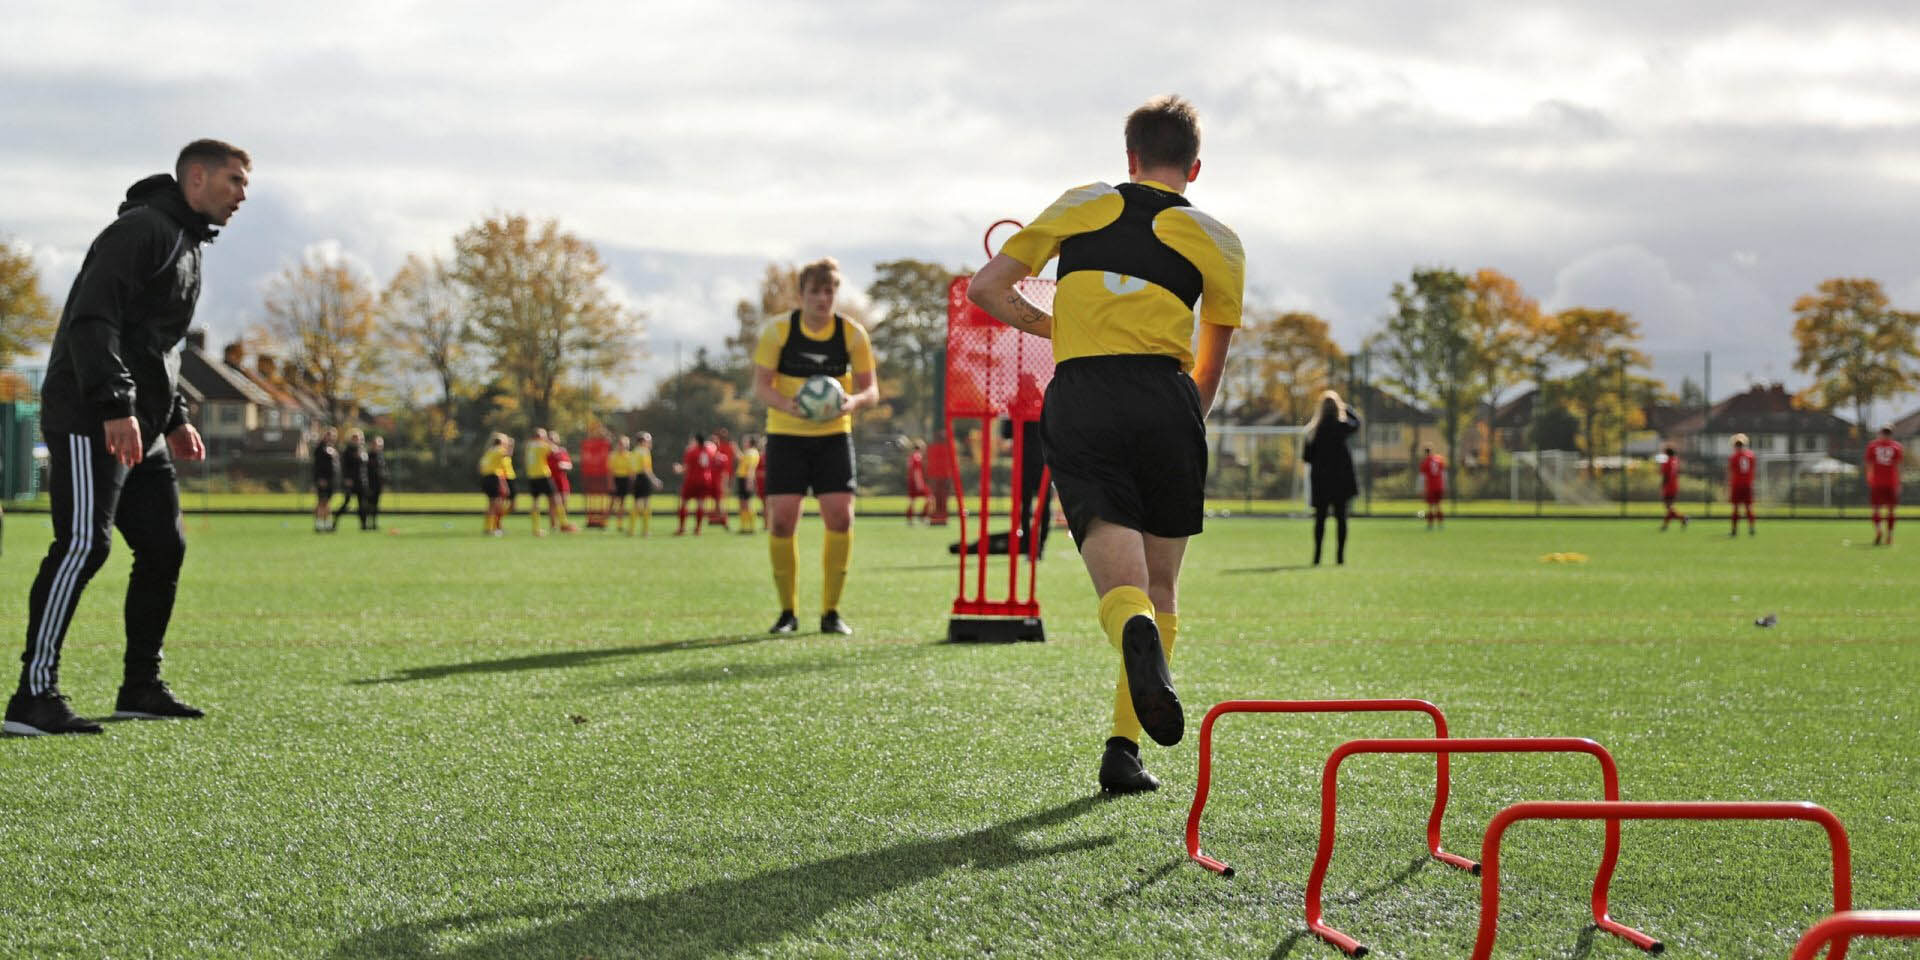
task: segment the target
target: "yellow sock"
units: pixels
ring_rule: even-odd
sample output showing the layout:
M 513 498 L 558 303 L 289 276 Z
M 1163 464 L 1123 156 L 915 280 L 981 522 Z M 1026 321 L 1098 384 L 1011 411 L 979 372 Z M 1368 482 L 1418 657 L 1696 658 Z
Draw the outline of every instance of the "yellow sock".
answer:
M 1155 613 L 1153 606 L 1145 591 L 1133 586 L 1119 586 L 1109 591 L 1101 598 L 1099 606 L 1099 621 L 1110 642 L 1116 650 L 1121 648 L 1123 626 L 1134 616 L 1154 617 Z
M 739 513 L 742 532 L 752 532 L 754 524 L 754 516 L 750 506 L 744 502 L 740 506 Z
M 797 565 L 797 541 L 795 537 L 773 537 L 769 536 L 769 549 L 774 581 L 782 611 L 790 611 L 795 609 Z
M 1142 729 L 1134 712 L 1123 666 L 1117 681 L 1114 704 L 1112 736 L 1123 737 L 1138 743 Z M 1178 616 L 1171 612 L 1155 611 L 1154 618 L 1160 634 L 1163 651 L 1170 665 L 1178 631 Z
M 640 511 L 640 525 L 641 533 L 644 537 L 650 535 L 651 505 L 651 501 L 649 497 L 641 506 Z
M 829 530 L 825 534 L 822 557 L 824 577 L 822 600 L 822 612 L 837 610 L 847 576 L 852 536 L 851 530 L 839 532 Z

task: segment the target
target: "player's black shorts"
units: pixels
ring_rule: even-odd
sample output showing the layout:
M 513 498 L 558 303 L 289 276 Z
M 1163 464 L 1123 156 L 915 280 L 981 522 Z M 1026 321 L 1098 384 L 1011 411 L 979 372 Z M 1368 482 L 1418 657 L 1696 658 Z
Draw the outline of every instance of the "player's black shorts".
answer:
M 1073 358 L 1059 364 L 1045 397 L 1040 427 L 1045 457 L 1076 543 L 1082 543 L 1094 517 L 1162 538 L 1187 537 L 1202 532 L 1207 451 L 1203 414 L 1195 382 L 1168 356 L 1125 355 Z
M 739 476 L 735 476 L 733 483 L 734 494 L 737 498 L 742 500 L 751 499 L 753 495 L 752 489 L 748 478 Z
M 632 477 L 633 487 L 633 495 L 638 498 L 650 497 L 657 491 L 651 476 L 646 474 L 637 474 Z
M 850 432 L 817 437 L 769 434 L 764 452 L 767 474 L 766 495 L 850 493 L 856 492 L 854 451 Z
M 546 496 L 551 498 L 554 492 L 551 477 L 531 477 L 529 481 L 529 492 L 531 496 Z
M 317 496 L 321 498 L 329 498 L 334 491 L 334 486 L 331 480 L 315 478 L 314 486 L 314 490 Z
M 507 482 L 502 478 L 496 475 L 488 474 L 480 477 L 479 485 L 483 493 L 490 499 L 507 499 L 509 488 Z
M 632 487 L 632 480 L 630 476 L 615 476 L 612 481 L 612 494 L 617 499 L 623 499 L 630 495 Z

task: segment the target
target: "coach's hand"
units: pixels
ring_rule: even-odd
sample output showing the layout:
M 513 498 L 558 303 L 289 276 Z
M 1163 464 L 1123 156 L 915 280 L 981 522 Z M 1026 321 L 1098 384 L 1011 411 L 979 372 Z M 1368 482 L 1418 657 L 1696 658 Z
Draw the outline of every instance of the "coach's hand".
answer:
M 132 416 L 104 421 L 104 431 L 106 450 L 124 467 L 131 467 L 138 464 L 143 458 L 144 448 L 137 420 Z
M 169 450 L 174 459 L 185 461 L 196 461 L 204 459 L 206 453 L 202 439 L 193 425 L 189 423 L 183 425 L 167 436 Z

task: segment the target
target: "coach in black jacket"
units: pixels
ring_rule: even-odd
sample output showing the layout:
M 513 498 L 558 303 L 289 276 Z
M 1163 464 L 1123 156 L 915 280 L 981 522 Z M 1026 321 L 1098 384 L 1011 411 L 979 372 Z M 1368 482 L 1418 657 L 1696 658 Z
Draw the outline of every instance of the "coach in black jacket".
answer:
M 5 712 L 4 732 L 19 735 L 101 732 L 98 724 L 75 715 L 58 689 L 59 654 L 83 588 L 107 558 L 114 526 L 134 551 L 125 610 L 127 642 L 124 680 L 117 699 L 115 717 L 200 717 L 202 712 L 177 700 L 159 678 L 162 646 L 185 550 L 173 459 L 200 460 L 205 452 L 178 388 L 179 353 L 200 293 L 201 249 L 244 201 L 251 159 L 244 151 L 220 141 L 200 140 L 181 150 L 173 176 L 157 174 L 132 185 L 116 219 L 93 242 L 70 293 L 52 345 L 42 396 L 42 431 L 49 450 L 53 543 L 31 588 L 28 630 L 20 684 Z

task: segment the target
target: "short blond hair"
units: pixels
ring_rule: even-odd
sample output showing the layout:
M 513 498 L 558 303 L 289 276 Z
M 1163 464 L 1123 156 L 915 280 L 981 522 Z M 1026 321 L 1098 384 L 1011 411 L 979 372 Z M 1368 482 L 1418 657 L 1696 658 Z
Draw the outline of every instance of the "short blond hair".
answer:
M 824 257 L 804 266 L 798 273 L 796 283 L 798 291 L 803 294 L 815 285 L 824 285 L 837 290 L 842 281 L 839 265 L 833 257 Z
M 1732 436 L 1731 443 L 1737 446 L 1749 446 L 1749 437 L 1744 433 L 1737 433 Z

